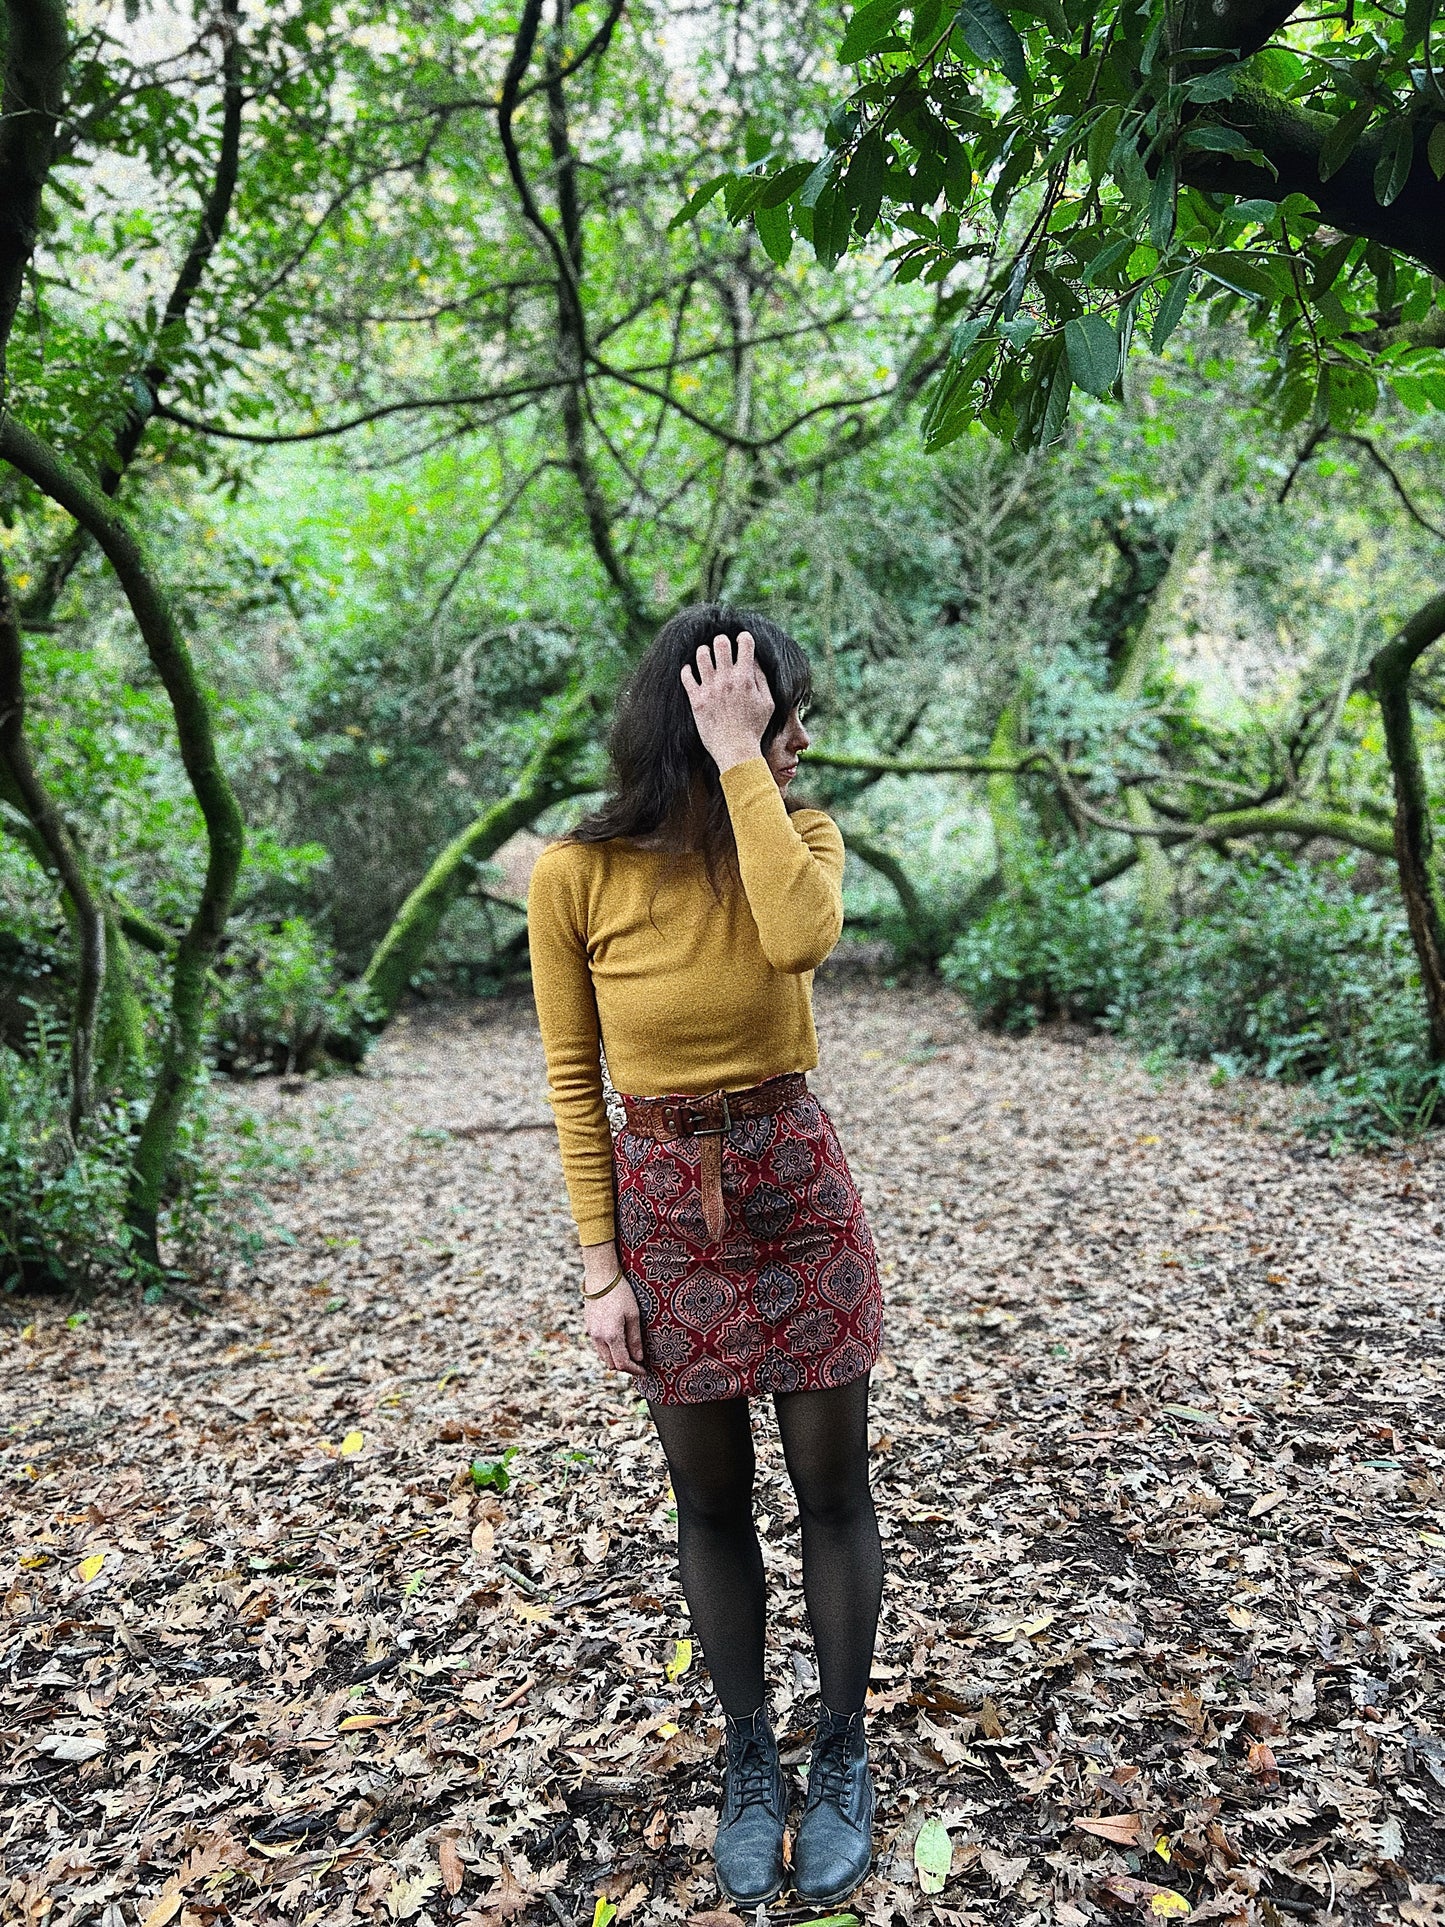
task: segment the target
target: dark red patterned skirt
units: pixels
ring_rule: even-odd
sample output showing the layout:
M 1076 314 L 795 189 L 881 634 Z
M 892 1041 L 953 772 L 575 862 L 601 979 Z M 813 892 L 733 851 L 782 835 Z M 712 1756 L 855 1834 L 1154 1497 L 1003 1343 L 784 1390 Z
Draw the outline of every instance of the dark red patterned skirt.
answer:
M 710 1240 L 702 1214 L 697 1137 L 661 1140 L 623 1130 L 614 1142 L 618 1251 L 641 1312 L 646 1375 L 637 1381 L 642 1397 L 663 1404 L 691 1404 L 727 1398 L 840 1386 L 866 1373 L 878 1359 L 882 1336 L 882 1297 L 875 1249 L 862 1204 L 832 1123 L 815 1097 L 807 1094 L 774 1115 L 740 1120 L 722 1137 L 722 1187 L 727 1219 L 720 1239 Z

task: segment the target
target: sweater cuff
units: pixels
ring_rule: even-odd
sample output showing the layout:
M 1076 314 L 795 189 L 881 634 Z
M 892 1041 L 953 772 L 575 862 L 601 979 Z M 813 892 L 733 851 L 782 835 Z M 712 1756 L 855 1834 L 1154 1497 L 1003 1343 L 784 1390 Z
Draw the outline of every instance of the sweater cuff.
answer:
M 766 758 L 760 751 L 757 755 L 720 773 L 720 783 L 730 811 L 759 797 L 766 797 L 770 791 L 781 803 L 782 797 Z
M 577 1221 L 578 1243 L 581 1247 L 607 1242 L 615 1239 L 615 1216 L 610 1210 L 606 1215 Z

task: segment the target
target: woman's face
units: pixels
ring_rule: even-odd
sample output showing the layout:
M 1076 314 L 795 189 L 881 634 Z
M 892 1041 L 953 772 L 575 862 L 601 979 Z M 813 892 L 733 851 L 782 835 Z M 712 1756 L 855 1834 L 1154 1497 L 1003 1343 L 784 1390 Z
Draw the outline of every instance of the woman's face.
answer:
M 810 739 L 795 708 L 789 715 L 787 720 L 764 752 L 767 761 L 780 791 L 784 794 L 797 772 L 799 755 L 810 745 Z

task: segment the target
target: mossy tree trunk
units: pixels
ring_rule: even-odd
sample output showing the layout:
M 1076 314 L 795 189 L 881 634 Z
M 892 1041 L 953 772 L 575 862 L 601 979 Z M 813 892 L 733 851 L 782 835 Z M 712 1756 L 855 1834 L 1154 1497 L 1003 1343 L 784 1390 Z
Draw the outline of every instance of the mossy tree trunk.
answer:
M 106 975 L 106 919 L 101 900 L 93 888 L 84 861 L 36 767 L 25 730 L 24 658 L 21 633 L 7 571 L 0 557 L 0 780 L 33 826 L 45 854 L 46 866 L 60 880 L 76 942 L 76 980 L 69 1035 L 70 1087 L 69 1122 L 72 1139 L 77 1139 L 94 1101 L 95 1040 Z
M 474 880 L 477 869 L 517 832 L 528 827 L 553 803 L 582 792 L 585 784 L 546 780 L 520 785 L 486 810 L 444 848 L 403 903 L 364 971 L 362 981 L 371 998 L 372 1021 L 379 1026 L 389 1021 L 409 983 L 423 967 L 447 910 Z
M 554 726 L 505 795 L 487 808 L 443 849 L 402 904 L 366 966 L 361 981 L 368 996 L 367 1028 L 379 1029 L 389 1022 L 410 982 L 423 967 L 447 911 L 474 880 L 478 867 L 490 859 L 512 835 L 530 826 L 550 805 L 593 788 L 596 776 L 580 773 L 575 764 L 586 743 L 581 728 L 586 699 L 579 694 L 568 701 Z M 363 1052 L 362 1036 L 338 1033 L 327 1040 L 327 1051 L 345 1061 L 357 1061 Z
M 1164 574 L 1148 602 L 1141 621 L 1116 658 L 1113 693 L 1127 700 L 1141 700 L 1150 678 L 1162 661 L 1168 626 L 1180 603 L 1189 573 L 1209 538 L 1214 501 L 1222 472 L 1223 456 L 1218 456 L 1201 479 L 1172 550 Z M 1137 843 L 1140 867 L 1140 910 L 1146 924 L 1157 927 L 1168 919 L 1173 893 L 1173 872 L 1157 838 L 1149 833 L 1157 821 L 1143 788 L 1131 785 L 1124 798 L 1126 818 L 1143 832 Z
M 1443 592 L 1415 612 L 1371 661 L 1371 682 L 1380 707 L 1396 800 L 1394 844 L 1400 887 L 1420 968 L 1427 1018 L 1432 1061 L 1445 1065 L 1445 903 L 1435 865 L 1429 795 L 1413 717 L 1408 681 L 1419 656 L 1445 633 L 1445 596 Z
M 1016 895 L 1021 887 L 1027 856 L 1027 846 L 1021 810 L 1017 767 L 1022 748 L 1021 699 L 1015 696 L 1001 711 L 988 751 L 988 762 L 1000 765 L 986 777 L 987 805 L 994 838 L 996 866 L 999 881 L 1006 895 Z
M 106 556 L 125 594 L 147 652 L 171 703 L 182 760 L 202 818 L 207 846 L 207 871 L 191 922 L 177 942 L 172 961 L 169 1023 L 136 1149 L 127 1209 L 141 1252 L 153 1263 L 158 1262 L 157 1223 L 164 1184 L 184 1109 L 198 1069 L 209 971 L 229 917 L 244 848 L 244 827 L 236 799 L 219 759 L 208 701 L 168 601 L 131 527 L 102 491 L 21 424 L 10 418 L 0 422 L 0 455 L 76 519 Z

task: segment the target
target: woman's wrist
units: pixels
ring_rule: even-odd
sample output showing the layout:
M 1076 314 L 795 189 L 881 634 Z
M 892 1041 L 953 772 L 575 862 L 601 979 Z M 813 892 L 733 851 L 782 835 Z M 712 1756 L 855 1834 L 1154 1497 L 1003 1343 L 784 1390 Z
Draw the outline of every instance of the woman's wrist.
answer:
M 762 754 L 760 742 L 749 744 L 741 742 L 710 749 L 720 775 L 735 767 L 758 758 Z
M 584 1289 L 594 1290 L 607 1284 L 617 1271 L 620 1263 L 615 1238 L 582 1247 L 584 1274 Z

